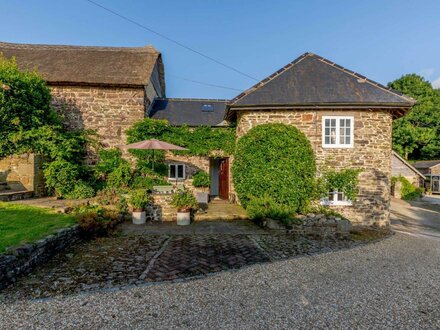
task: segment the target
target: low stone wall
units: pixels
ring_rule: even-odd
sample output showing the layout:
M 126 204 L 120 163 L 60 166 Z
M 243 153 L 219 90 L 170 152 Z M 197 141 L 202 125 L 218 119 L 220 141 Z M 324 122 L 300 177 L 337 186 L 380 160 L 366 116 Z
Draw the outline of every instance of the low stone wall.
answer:
M 79 240 L 79 229 L 77 225 L 73 227 L 60 229 L 56 233 L 51 235 L 32 244 L 27 244 L 20 247 L 8 250 L 6 254 L 0 254 L 0 289 L 1 289 L 14 282 L 21 276 L 31 271 L 36 266 L 50 259 L 52 256 L 68 247 Z
M 149 206 L 146 211 L 146 221 L 175 221 L 177 216 L 176 210 L 171 204 L 172 198 L 172 194 L 152 194 L 154 200 L 153 205 Z
M 307 215 L 302 215 L 297 217 L 298 221 L 299 222 L 286 225 L 278 220 L 268 219 L 264 219 L 262 222 L 263 227 L 278 230 L 284 230 L 289 234 L 301 236 L 309 236 L 323 238 L 344 238 L 348 236 L 352 227 L 351 222 L 345 219 L 333 216 L 328 216 L 321 214 L 309 214 Z

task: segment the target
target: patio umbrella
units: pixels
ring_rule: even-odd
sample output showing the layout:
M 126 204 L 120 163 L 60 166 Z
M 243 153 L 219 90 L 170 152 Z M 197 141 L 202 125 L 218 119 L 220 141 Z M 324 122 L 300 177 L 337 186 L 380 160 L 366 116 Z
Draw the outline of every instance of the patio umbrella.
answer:
M 154 171 L 154 150 L 188 150 L 188 149 L 175 145 L 155 139 L 149 139 L 151 140 L 146 140 L 138 142 L 123 146 L 120 148 L 127 149 L 149 150 L 153 150 L 153 155 L 152 168 Z

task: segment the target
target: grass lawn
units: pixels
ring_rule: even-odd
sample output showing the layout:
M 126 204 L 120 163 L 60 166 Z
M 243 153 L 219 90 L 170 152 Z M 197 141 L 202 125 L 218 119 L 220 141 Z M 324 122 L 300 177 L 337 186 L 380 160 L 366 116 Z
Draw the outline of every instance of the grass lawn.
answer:
M 74 217 L 69 215 L 55 213 L 54 211 L 47 209 L 0 202 L 0 253 L 4 252 L 7 247 L 12 246 L 17 246 L 26 243 L 31 243 L 51 234 L 57 229 L 69 226 L 75 223 Z

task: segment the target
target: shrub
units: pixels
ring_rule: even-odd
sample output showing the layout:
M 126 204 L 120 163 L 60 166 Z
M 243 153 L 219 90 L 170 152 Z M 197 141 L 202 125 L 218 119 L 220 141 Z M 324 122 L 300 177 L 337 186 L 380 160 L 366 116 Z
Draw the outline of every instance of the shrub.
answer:
M 79 199 L 90 198 L 95 196 L 95 192 L 93 188 L 88 184 L 81 180 L 75 184 L 73 190 L 66 194 L 65 197 L 71 199 Z
M 192 183 L 194 187 L 201 187 L 205 188 L 210 187 L 210 179 L 209 174 L 204 171 L 197 171 L 193 176 L 193 181 Z
M 55 193 L 56 197 L 64 197 L 70 193 L 74 188 L 78 178 L 80 174 L 80 167 L 77 165 L 64 160 L 56 160 L 46 165 L 43 171 L 46 181 L 46 185 L 49 190 Z
M 116 188 L 127 187 L 128 187 L 132 178 L 132 170 L 129 163 L 122 163 L 111 172 L 108 174 L 106 183 L 108 187 Z
M 114 170 L 122 165 L 128 162 L 122 158 L 122 152 L 118 149 L 105 149 L 98 152 L 99 160 L 95 166 L 95 170 L 98 176 L 106 177 L 110 173 L 114 171 Z
M 190 209 L 194 209 L 194 210 L 198 209 L 198 203 L 192 192 L 185 188 L 185 189 L 179 191 L 173 195 L 171 204 L 180 211 L 187 211 Z
M 148 205 L 152 203 L 152 198 L 148 191 L 144 189 L 135 189 L 130 192 L 129 197 L 129 202 L 132 207 L 134 211 L 144 211 L 147 207 Z
M 123 189 L 109 188 L 105 188 L 97 193 L 96 202 L 102 205 L 110 205 L 115 207 L 120 213 L 124 214 L 128 212 L 128 205 L 127 200 L 125 196 L 127 192 Z
M 117 224 L 121 222 L 123 219 L 116 210 L 112 210 L 106 209 L 101 206 L 95 205 L 86 205 L 78 207 L 73 211 L 77 220 L 79 227 L 86 236 L 90 236 L 103 235 L 107 234 L 109 230 L 114 228 Z
M 276 203 L 271 197 L 266 195 L 262 197 L 252 197 L 248 203 L 246 210 L 250 218 L 254 220 L 259 220 L 265 218 L 269 218 L 273 219 L 280 220 L 291 218 L 294 213 L 288 206 Z
M 304 134 L 294 127 L 281 124 L 265 124 L 254 127 L 238 141 L 235 153 L 235 157 L 232 169 L 235 188 L 242 205 L 246 208 L 252 198 L 261 198 L 268 196 L 278 205 L 283 205 L 293 212 L 297 212 L 307 205 L 314 192 L 314 182 L 316 167 L 312 147 Z
M 400 195 L 401 193 L 401 198 L 405 200 L 412 200 L 421 197 L 424 191 L 422 188 L 415 187 L 409 180 L 402 176 L 397 176 L 399 177 L 393 177 L 392 180 L 392 185 L 395 185 L 398 180 L 401 184 L 401 188 Z

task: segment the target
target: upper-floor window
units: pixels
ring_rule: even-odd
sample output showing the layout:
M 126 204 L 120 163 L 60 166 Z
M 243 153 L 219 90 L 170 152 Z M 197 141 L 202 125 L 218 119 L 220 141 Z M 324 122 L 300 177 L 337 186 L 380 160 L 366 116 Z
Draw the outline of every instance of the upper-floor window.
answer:
M 330 148 L 352 148 L 354 136 L 353 132 L 354 124 L 354 118 L 351 116 L 323 116 L 322 131 L 323 147 Z
M 179 180 L 184 180 L 185 178 L 185 165 L 183 164 L 169 164 L 169 177 L 170 179 Z

